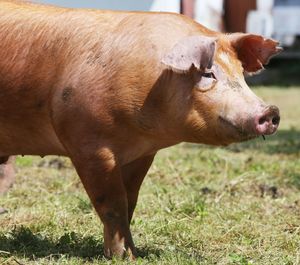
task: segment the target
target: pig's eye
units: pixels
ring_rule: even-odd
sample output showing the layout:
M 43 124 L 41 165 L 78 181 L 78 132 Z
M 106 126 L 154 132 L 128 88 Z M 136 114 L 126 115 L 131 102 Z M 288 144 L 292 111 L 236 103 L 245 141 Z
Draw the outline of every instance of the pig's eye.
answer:
M 200 80 L 196 83 L 195 87 L 198 91 L 205 92 L 213 88 L 217 82 L 216 78 L 213 72 L 204 72 L 206 73 L 202 73 L 201 76 Z
M 215 79 L 216 81 L 216 78 L 213 72 L 206 72 L 202 74 L 203 77 Z

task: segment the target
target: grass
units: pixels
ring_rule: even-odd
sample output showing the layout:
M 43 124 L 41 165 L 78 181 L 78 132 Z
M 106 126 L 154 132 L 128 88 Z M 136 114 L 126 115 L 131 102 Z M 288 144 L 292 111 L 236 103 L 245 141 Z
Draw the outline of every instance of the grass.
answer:
M 242 265 L 259 264 L 300 264 L 300 88 L 281 89 L 260 87 L 255 91 L 266 100 L 275 103 L 281 108 L 282 120 L 280 130 L 277 135 L 241 144 L 236 144 L 226 148 L 212 148 L 204 146 L 184 144 L 161 151 L 157 157 L 143 185 L 132 225 L 132 232 L 139 252 L 142 257 L 137 260 L 136 264 L 238 264 Z M 0 264 L 128 264 L 128 261 L 114 260 L 110 261 L 103 258 L 102 244 L 103 246 L 102 227 L 69 160 L 64 158 L 48 157 L 43 159 L 34 157 L 19 157 L 17 161 L 18 166 L 17 181 L 13 188 L 0 200 L 0 204 L 10 210 L 0 217 Z

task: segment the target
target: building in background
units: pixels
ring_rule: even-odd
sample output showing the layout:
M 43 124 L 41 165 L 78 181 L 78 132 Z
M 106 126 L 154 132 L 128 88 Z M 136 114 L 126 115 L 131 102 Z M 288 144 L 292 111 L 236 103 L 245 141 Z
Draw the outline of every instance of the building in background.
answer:
M 46 3 L 55 5 L 59 6 L 79 8 L 91 8 L 104 9 L 116 10 L 139 11 L 163 11 L 180 13 L 180 0 L 33 0 L 36 2 Z
M 200 23 L 211 29 L 218 31 L 231 32 L 246 32 L 260 34 L 269 37 L 273 37 L 279 40 L 283 46 L 289 47 L 295 45 L 298 36 L 300 36 L 300 0 L 33 0 L 39 2 L 68 7 L 83 8 L 91 8 L 121 10 L 146 11 L 163 11 L 181 13 L 193 18 Z
M 81 8 L 91 8 L 104 9 L 117 10 L 140 11 L 164 11 L 169 12 L 182 13 L 193 18 L 197 20 L 201 23 L 212 29 L 218 30 L 222 29 L 218 26 L 222 24 L 222 20 L 223 0 L 215 0 L 213 1 L 207 0 L 141 0 L 34 0 L 32 1 L 66 7 Z

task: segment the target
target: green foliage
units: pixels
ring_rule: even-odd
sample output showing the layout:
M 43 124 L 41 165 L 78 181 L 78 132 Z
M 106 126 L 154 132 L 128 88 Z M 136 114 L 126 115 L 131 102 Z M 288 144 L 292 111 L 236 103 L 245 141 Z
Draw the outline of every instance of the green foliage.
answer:
M 249 260 L 245 257 L 241 255 L 236 254 L 232 253 L 234 254 L 229 254 L 230 263 L 234 264 L 243 265 L 252 265 L 252 263 L 248 261 Z
M 18 156 L 16 160 L 16 165 L 19 167 L 29 167 L 33 165 L 33 158 L 30 156 Z

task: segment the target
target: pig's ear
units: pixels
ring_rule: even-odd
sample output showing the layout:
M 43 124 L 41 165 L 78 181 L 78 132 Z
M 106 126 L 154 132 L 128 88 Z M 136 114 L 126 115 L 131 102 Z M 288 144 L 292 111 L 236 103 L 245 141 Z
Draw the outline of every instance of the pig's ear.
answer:
M 266 39 L 259 35 L 238 33 L 229 35 L 232 45 L 235 49 L 245 71 L 249 73 L 254 73 L 264 68 L 263 65 L 267 65 L 271 57 L 279 53 L 283 50 L 281 47 L 278 47 L 279 43 L 271 39 Z
M 184 73 L 188 72 L 191 68 L 195 68 L 199 71 L 204 71 L 207 67 L 209 70 L 212 66 L 216 47 L 216 39 L 214 38 L 203 36 L 190 36 L 185 38 L 180 41 L 163 57 L 162 62 L 170 69 L 178 73 Z

